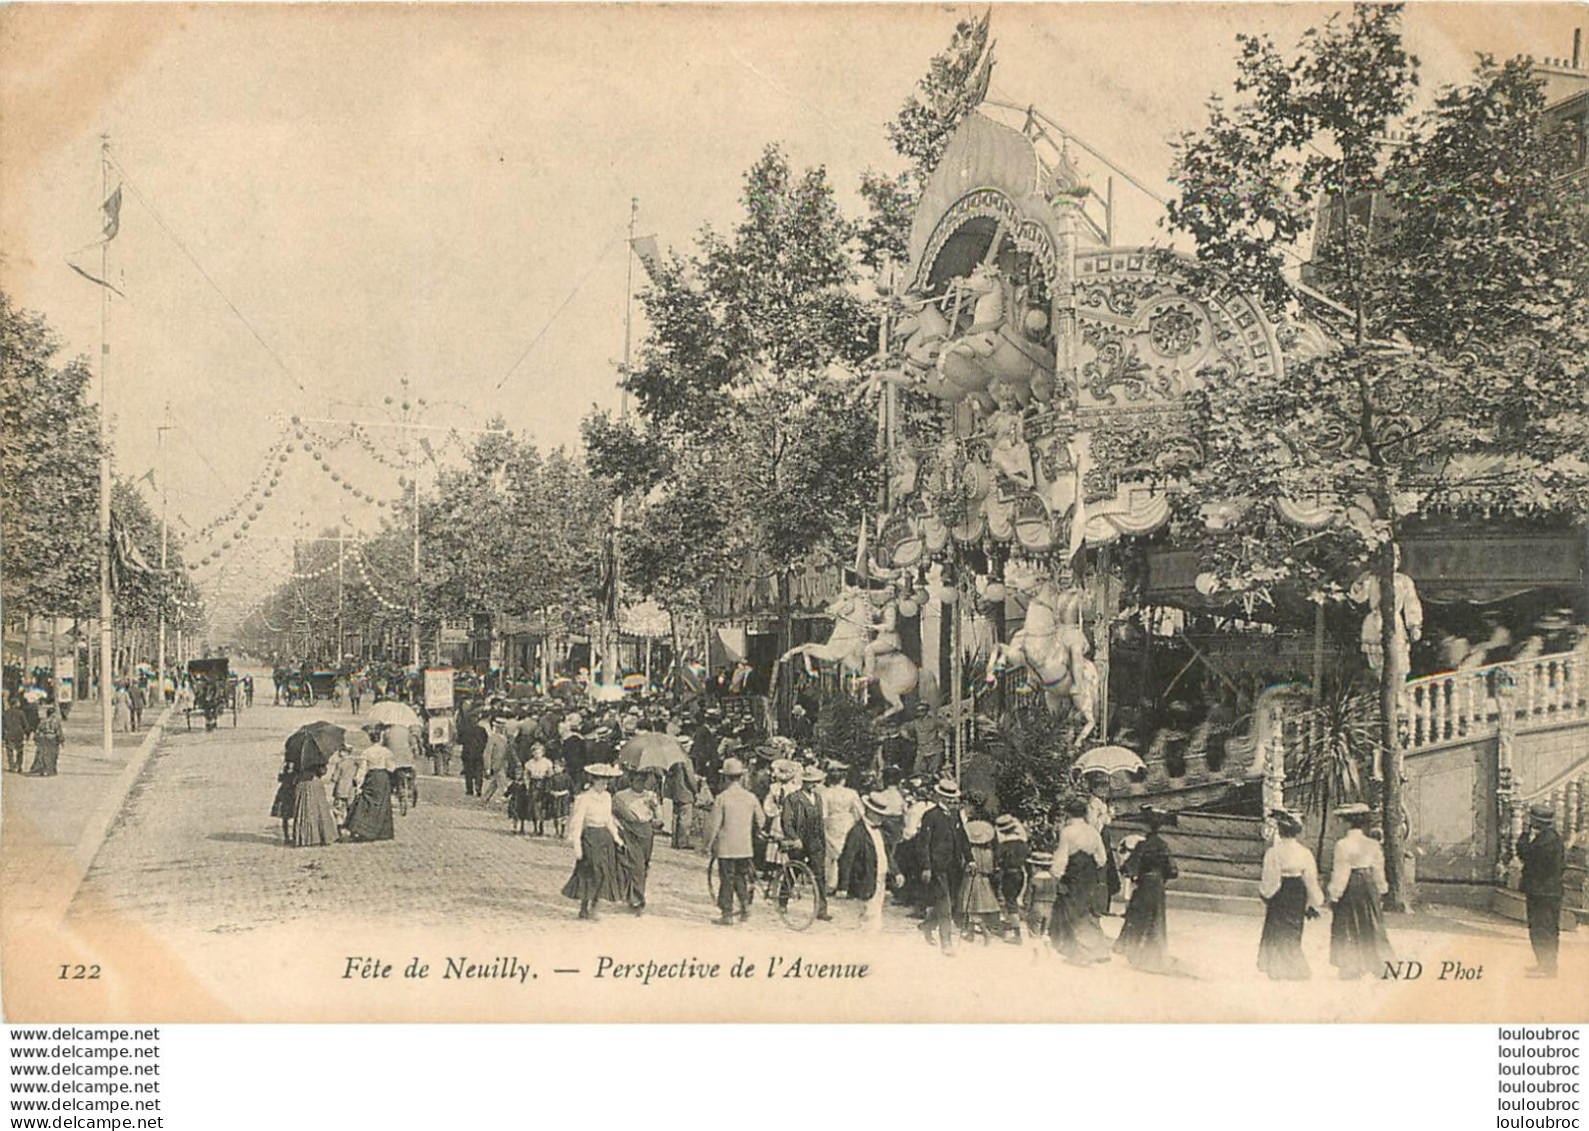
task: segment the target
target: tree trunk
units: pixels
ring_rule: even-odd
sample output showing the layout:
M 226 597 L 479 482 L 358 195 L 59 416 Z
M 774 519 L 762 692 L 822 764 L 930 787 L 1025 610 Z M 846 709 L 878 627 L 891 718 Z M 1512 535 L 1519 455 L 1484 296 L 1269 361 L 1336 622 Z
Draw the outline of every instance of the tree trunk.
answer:
M 793 697 L 792 669 L 781 660 L 793 645 L 792 639 L 791 578 L 789 569 L 780 569 L 777 579 L 777 655 L 779 659 L 775 661 L 774 677 L 777 682 L 777 695 L 774 707 L 778 733 L 787 733 L 790 726 Z
M 1381 619 L 1380 711 L 1384 772 L 1382 795 L 1382 821 L 1386 876 L 1390 890 L 1385 900 L 1387 908 L 1398 911 L 1406 910 L 1407 902 L 1403 873 L 1402 778 L 1403 757 L 1400 739 L 1400 701 L 1405 675 L 1397 658 L 1397 618 L 1395 587 L 1397 548 L 1394 538 L 1382 548 L 1376 568 Z

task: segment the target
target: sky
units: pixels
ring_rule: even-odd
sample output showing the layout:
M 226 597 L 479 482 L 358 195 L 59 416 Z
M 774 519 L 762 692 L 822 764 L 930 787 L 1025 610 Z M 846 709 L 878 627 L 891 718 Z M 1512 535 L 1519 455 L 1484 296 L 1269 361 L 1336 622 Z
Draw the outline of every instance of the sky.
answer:
M 544 446 L 578 445 L 580 419 L 594 407 L 617 407 L 616 365 L 623 355 L 629 207 L 638 198 L 637 233 L 686 250 L 703 224 L 733 225 L 742 175 L 769 142 L 782 143 L 796 166 L 823 165 L 851 215 L 862 171 L 900 169 L 884 129 L 967 8 L 921 5 L 582 7 L 548 5 L 275 7 L 17 4 L 0 12 L 0 283 L 18 304 L 47 315 L 69 355 L 99 352 L 101 293 L 65 265 L 98 271 L 102 136 L 107 136 L 124 199 L 120 232 L 107 251 L 112 283 L 107 380 L 119 473 L 156 472 L 179 530 L 192 531 L 225 511 L 264 465 L 267 450 L 291 415 L 385 420 L 398 409 L 406 377 L 412 413 L 437 426 L 478 427 L 497 414 Z M 1165 197 L 1173 137 L 1200 124 L 1207 95 L 1229 89 L 1237 32 L 1269 32 L 1283 48 L 1335 10 L 1332 5 L 1098 4 L 995 7 L 993 98 L 1040 109 Z M 1585 11 L 1574 5 L 1416 4 L 1404 26 L 1428 90 L 1466 75 L 1476 52 L 1565 56 Z M 246 546 L 217 556 L 200 583 L 249 593 L 280 572 L 292 538 L 344 520 L 351 531 L 373 531 L 385 512 L 350 498 L 315 467 L 294 459 Z M 1153 200 L 1119 186 L 1118 243 L 1165 242 Z M 395 471 L 339 450 L 336 471 L 376 498 L 396 495 Z

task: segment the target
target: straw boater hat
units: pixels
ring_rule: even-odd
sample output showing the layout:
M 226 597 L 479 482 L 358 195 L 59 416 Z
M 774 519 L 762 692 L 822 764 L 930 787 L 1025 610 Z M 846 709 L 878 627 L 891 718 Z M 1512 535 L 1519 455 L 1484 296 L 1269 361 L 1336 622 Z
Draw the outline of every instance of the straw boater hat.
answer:
M 603 778 L 615 778 L 621 775 L 622 771 L 613 765 L 605 763 L 594 763 L 584 767 L 584 773 L 588 776 Z
M 880 818 L 885 818 L 891 815 L 889 802 L 875 794 L 869 794 L 862 801 L 864 812 L 868 815 Z
M 1372 815 L 1372 809 L 1366 803 L 1358 802 L 1336 807 L 1333 811 L 1333 815 L 1350 823 L 1356 823 L 1363 822 Z
M 966 828 L 967 839 L 973 845 L 984 845 L 992 842 L 995 835 L 994 826 L 985 821 L 976 820 L 967 823 Z
M 820 783 L 825 781 L 826 775 L 822 768 L 815 766 L 808 766 L 803 771 L 801 775 L 801 781 L 807 783 Z
M 1027 858 L 1029 863 L 1038 869 L 1045 869 L 1052 865 L 1053 861 L 1053 853 L 1050 851 L 1032 851 Z
M 719 773 L 724 777 L 741 777 L 745 772 L 745 767 L 742 761 L 737 758 L 731 757 L 725 759 Z
M 1294 837 L 1300 835 L 1303 829 L 1303 825 L 1300 819 L 1293 814 L 1283 809 L 1276 809 L 1269 812 L 1269 817 L 1275 822 L 1277 829 L 1281 835 Z
M 953 780 L 945 779 L 940 781 L 934 786 L 933 793 L 939 801 L 957 802 L 961 801 L 961 789 Z
M 1554 825 L 1556 818 L 1555 810 L 1552 806 L 1544 804 L 1535 804 L 1530 807 L 1530 817 L 1533 824 L 1540 825 Z
M 998 830 L 1002 832 L 1012 831 L 1020 827 L 1020 822 L 1013 814 L 1007 813 L 1002 813 L 996 819 L 995 824 Z

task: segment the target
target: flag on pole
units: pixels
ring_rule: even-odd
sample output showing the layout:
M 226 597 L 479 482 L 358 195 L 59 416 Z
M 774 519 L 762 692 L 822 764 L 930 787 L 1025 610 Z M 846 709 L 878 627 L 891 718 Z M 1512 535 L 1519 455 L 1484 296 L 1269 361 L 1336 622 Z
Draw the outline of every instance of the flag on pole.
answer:
M 103 287 L 124 298 L 125 294 L 119 288 L 96 276 L 68 260 L 67 266 L 82 277 L 99 286 Z
M 108 242 L 114 239 L 119 231 L 119 215 L 122 203 L 122 189 L 119 184 L 102 205 L 102 209 L 105 215 L 104 232 L 104 242 Z
M 660 249 L 655 236 L 643 236 L 631 239 L 630 244 L 634 253 L 640 260 L 649 278 L 655 281 L 662 268 Z

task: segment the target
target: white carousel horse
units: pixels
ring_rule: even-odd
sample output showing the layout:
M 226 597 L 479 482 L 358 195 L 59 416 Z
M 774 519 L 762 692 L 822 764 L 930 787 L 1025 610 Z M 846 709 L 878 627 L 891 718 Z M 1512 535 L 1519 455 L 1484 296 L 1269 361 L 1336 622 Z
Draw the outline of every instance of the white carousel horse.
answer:
M 1062 700 L 1067 698 L 1084 723 L 1076 739 L 1078 749 L 1096 727 L 1101 680 L 1096 666 L 1086 655 L 1086 640 L 1082 625 L 1082 593 L 1078 588 L 1064 589 L 1033 567 L 1013 563 L 1006 569 L 1006 581 L 1029 599 L 1025 622 L 1008 643 L 994 645 L 988 660 L 989 683 L 995 681 L 998 673 L 1011 663 L 1026 667 L 1044 688 L 1046 707 L 1057 714 Z
M 798 655 L 803 657 L 808 674 L 816 674 L 818 661 L 834 663 L 851 679 L 871 679 L 889 706 L 879 718 L 880 722 L 904 710 L 903 696 L 916 689 L 920 670 L 900 649 L 900 641 L 895 624 L 897 613 L 893 600 L 886 606 L 881 621 L 873 623 L 869 596 L 856 588 L 845 588 L 828 606 L 826 613 L 834 619 L 834 629 L 825 643 L 813 642 L 793 647 L 780 658 L 780 664 Z

